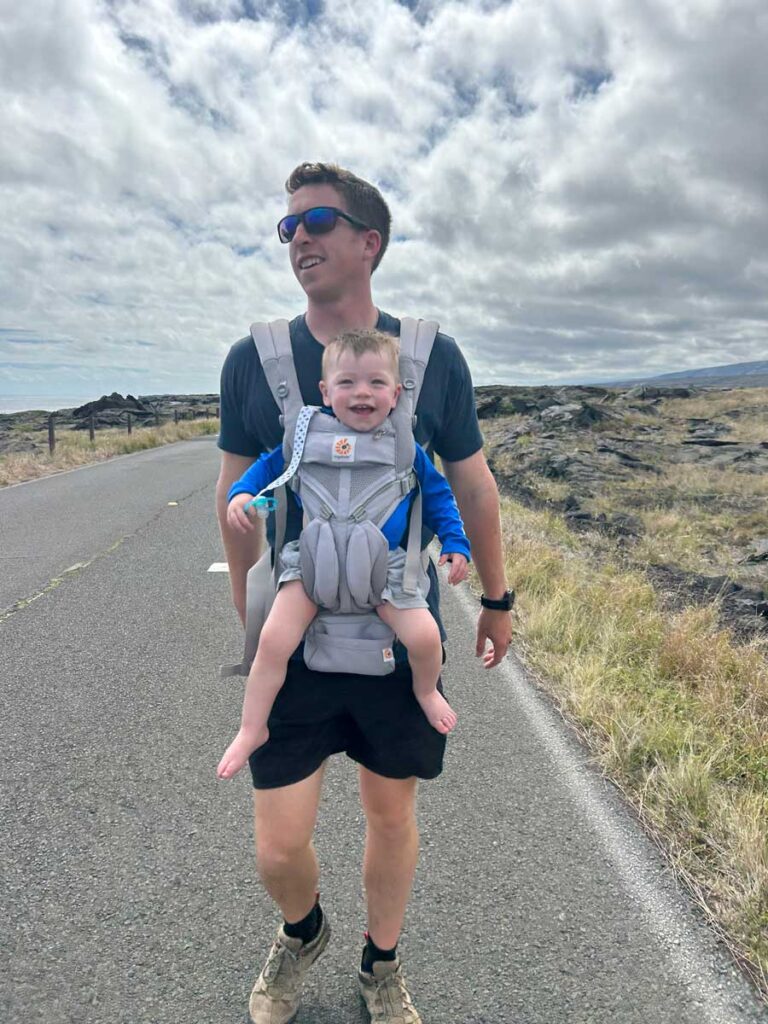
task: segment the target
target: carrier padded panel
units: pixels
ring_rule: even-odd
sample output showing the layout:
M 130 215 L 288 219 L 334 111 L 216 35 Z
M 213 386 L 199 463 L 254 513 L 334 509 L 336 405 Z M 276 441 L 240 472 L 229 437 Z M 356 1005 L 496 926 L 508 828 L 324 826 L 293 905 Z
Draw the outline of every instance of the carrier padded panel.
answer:
M 388 544 L 383 534 L 370 520 L 352 526 L 350 530 L 346 555 L 346 581 L 353 601 L 360 607 L 375 607 L 381 603 L 381 595 L 387 581 L 388 553 Z

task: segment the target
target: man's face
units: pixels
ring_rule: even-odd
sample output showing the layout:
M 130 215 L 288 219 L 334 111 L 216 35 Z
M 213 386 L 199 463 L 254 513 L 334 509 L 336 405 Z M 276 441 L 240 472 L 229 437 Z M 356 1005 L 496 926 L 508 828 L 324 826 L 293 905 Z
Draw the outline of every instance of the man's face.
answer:
M 358 229 L 340 217 L 332 231 L 321 235 L 308 235 L 303 223 L 299 224 L 294 237 L 288 245 L 292 269 L 301 286 L 309 298 L 317 302 L 334 302 L 355 290 L 370 279 L 372 258 L 378 250 L 378 233 Z M 334 187 L 325 183 L 301 186 L 289 199 L 288 214 L 299 214 L 316 206 L 330 206 L 348 212 L 345 202 Z

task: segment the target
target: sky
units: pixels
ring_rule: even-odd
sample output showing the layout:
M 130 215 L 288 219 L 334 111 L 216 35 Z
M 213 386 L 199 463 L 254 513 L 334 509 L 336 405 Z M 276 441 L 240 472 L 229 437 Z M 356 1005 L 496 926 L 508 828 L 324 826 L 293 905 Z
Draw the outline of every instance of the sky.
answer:
M 766 358 L 768 300 L 768 7 L 763 0 L 378 0 L 29 0 L 1 7 L 0 34 L 0 394 L 97 396 L 102 393 L 215 392 L 225 353 L 254 320 L 297 315 L 305 305 L 274 227 L 285 209 L 284 181 L 303 160 L 336 161 L 380 187 L 393 211 L 393 239 L 373 282 L 376 305 L 394 314 L 434 317 L 461 344 L 477 383 L 541 384 L 613 379 Z

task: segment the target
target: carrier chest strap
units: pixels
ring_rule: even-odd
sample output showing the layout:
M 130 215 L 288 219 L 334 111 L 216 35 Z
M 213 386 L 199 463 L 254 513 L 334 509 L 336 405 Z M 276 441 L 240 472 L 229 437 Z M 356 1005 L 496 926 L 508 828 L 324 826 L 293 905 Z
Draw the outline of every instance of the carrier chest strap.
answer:
M 255 501 L 267 492 L 282 486 L 292 478 L 298 469 L 303 453 L 310 422 L 314 414 L 320 410 L 318 406 L 303 406 L 298 415 L 293 441 L 293 453 L 289 464 L 280 476 L 268 484 L 253 500 Z

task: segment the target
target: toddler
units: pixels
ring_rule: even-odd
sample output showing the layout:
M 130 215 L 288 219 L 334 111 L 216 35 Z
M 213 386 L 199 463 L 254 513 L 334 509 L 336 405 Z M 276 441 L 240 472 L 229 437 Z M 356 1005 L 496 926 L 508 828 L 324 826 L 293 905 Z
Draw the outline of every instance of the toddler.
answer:
M 230 778 L 242 768 L 251 753 L 269 739 L 267 721 L 275 699 L 285 679 L 287 663 L 319 610 L 304 590 L 298 565 L 298 542 L 290 542 L 281 553 L 282 572 L 274 602 L 260 634 L 258 647 L 247 681 L 240 729 L 219 763 L 217 773 L 220 778 Z M 395 337 L 376 330 L 345 333 L 325 347 L 322 365 L 323 378 L 319 385 L 325 405 L 347 429 L 367 433 L 380 427 L 395 406 L 402 388 L 399 378 L 399 343 Z M 442 662 L 442 647 L 438 628 L 420 587 L 415 595 L 405 593 L 402 588 L 405 553 L 399 545 L 406 528 L 409 509 L 414 493 L 407 495 L 381 527 L 389 546 L 387 584 L 376 612 L 405 646 L 412 672 L 414 694 L 431 725 L 441 733 L 449 733 L 458 721 L 455 713 L 437 688 Z M 466 578 L 470 548 L 455 501 L 446 480 L 436 471 L 422 447 L 417 445 L 413 468 L 422 494 L 424 523 L 443 544 L 438 565 L 450 562 L 448 582 L 455 585 Z M 230 490 L 227 516 L 230 527 L 243 533 L 255 528 L 244 507 L 284 470 L 282 445 L 255 462 Z

